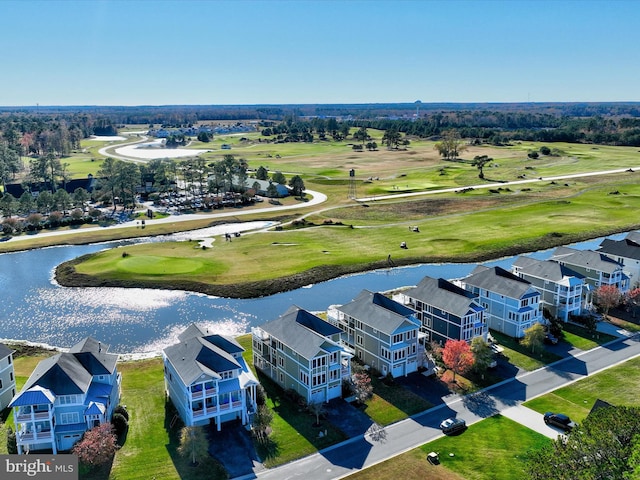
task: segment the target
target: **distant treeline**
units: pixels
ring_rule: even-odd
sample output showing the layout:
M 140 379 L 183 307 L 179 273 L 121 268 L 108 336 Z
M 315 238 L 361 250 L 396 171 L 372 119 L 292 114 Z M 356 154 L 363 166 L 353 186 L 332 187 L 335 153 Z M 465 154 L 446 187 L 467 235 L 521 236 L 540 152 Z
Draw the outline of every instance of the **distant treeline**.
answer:
M 348 127 L 363 127 L 388 131 L 392 130 L 421 138 L 438 138 L 447 130 L 456 129 L 463 138 L 500 145 L 515 140 L 579 142 L 618 145 L 640 146 L 640 102 L 600 103 L 415 103 L 378 104 L 253 105 L 98 106 L 74 106 L 0 107 L 0 139 L 7 146 L 23 155 L 52 153 L 63 156 L 79 146 L 80 140 L 93 134 L 104 135 L 116 135 L 119 126 L 125 124 L 160 125 L 172 127 L 190 126 L 200 122 L 258 120 L 265 136 L 278 141 L 313 141 L 317 139 L 342 139 L 348 136 Z

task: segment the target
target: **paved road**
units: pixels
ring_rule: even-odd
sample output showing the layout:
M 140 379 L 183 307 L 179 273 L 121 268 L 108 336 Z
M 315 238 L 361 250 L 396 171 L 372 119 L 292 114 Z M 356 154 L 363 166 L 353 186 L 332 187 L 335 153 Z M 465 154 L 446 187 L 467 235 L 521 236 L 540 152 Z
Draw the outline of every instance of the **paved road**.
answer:
M 376 196 L 359 198 L 355 200 L 362 202 L 368 202 L 380 200 L 386 200 L 407 197 L 430 195 L 444 193 L 452 193 L 462 190 L 466 188 L 479 189 L 496 188 L 514 185 L 528 184 L 537 182 L 563 180 L 592 176 L 597 176 L 639 171 L 640 167 L 628 167 L 619 169 L 603 171 L 581 173 L 537 178 L 495 183 L 485 183 L 476 185 L 464 186 L 408 193 Z
M 385 431 L 386 437 L 381 441 L 372 440 L 368 435 L 356 437 L 315 454 L 277 468 L 257 473 L 259 480 L 280 480 L 304 478 L 318 480 L 329 480 L 343 477 L 414 448 L 442 436 L 438 426 L 443 418 L 454 416 L 464 419 L 469 425 L 498 413 L 508 416 L 552 438 L 556 437 L 560 432 L 540 424 L 543 416 L 522 407 L 521 403 L 640 355 L 640 336 L 635 336 L 619 339 L 604 346 L 580 353 L 533 372 L 526 372 L 483 391 L 466 397 L 454 396 L 441 405 L 410 418 L 387 427 Z M 241 478 L 255 478 L 256 474 Z
M 149 226 L 156 224 L 181 222 L 193 220 L 236 218 L 245 215 L 268 212 L 275 213 L 288 210 L 312 207 L 321 204 L 327 200 L 327 196 L 320 192 L 309 190 L 305 190 L 306 194 L 312 197 L 310 200 L 303 204 L 299 204 L 248 209 L 233 209 L 217 213 L 203 214 L 189 214 L 171 215 L 167 217 L 158 219 L 146 219 L 145 224 Z M 124 228 L 134 228 L 139 226 L 139 221 L 133 220 L 131 221 L 115 224 L 107 227 L 88 227 L 77 230 L 66 230 L 45 232 L 41 230 L 36 236 L 30 235 L 25 235 L 17 237 L 13 237 L 7 241 L 12 243 L 31 240 L 37 238 L 52 236 L 69 235 L 94 231 L 100 231 Z

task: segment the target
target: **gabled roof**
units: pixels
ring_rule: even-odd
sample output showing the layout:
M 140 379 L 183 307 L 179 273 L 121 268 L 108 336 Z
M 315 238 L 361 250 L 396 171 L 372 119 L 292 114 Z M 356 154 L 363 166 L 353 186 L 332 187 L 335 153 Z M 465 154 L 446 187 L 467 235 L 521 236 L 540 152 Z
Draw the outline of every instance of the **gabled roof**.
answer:
M 324 345 L 327 340 L 327 336 L 341 333 L 341 330 L 307 311 L 296 306 L 292 306 L 282 315 L 278 318 L 260 326 L 260 329 L 288 346 L 306 359 L 311 359 L 316 356 L 320 352 L 326 352 Z
M 55 395 L 46 388 L 37 385 L 29 389 L 24 390 L 15 397 L 9 405 L 9 407 L 32 405 L 37 405 L 54 404 L 55 400 Z
M 583 280 L 585 276 L 572 270 L 568 267 L 553 261 L 545 260 L 538 260 L 528 257 L 518 257 L 513 264 L 514 267 L 519 267 L 521 272 L 527 275 L 560 284 L 571 283 L 571 279 Z
M 568 247 L 558 247 L 552 254 L 551 260 L 585 268 L 589 268 L 600 272 L 611 273 L 622 269 L 622 265 L 602 253 L 596 252 L 592 250 L 579 250 Z
M 114 373 L 118 355 L 107 353 L 108 347 L 102 347 L 99 342 L 89 337 L 74 345 L 68 352 L 55 355 L 39 362 L 21 391 L 25 392 L 33 387 L 37 386 L 47 389 L 57 396 L 86 393 L 90 386 L 94 375 L 109 374 Z
M 500 267 L 488 267 L 480 265 L 474 269 L 470 275 L 463 280 L 464 283 L 511 298 L 518 299 L 525 297 L 532 289 L 531 283 L 515 275 Z
M 209 340 L 216 335 L 205 337 L 206 332 L 193 323 L 179 336 L 180 342 L 163 350 L 166 357 L 171 363 L 180 377 L 184 385 L 190 385 L 204 375 L 213 378 L 221 378 L 220 373 L 244 368 L 229 352 Z M 223 341 L 217 342 L 222 346 L 229 345 L 233 353 L 239 346 L 236 341 L 232 342 L 222 337 Z
M 628 238 L 621 240 L 604 239 L 598 249 L 598 251 L 610 255 L 638 260 L 640 260 L 640 244 Z
M 69 349 L 69 353 L 73 354 L 88 372 L 92 375 L 109 375 L 113 373 L 116 367 L 118 355 L 108 353 L 109 346 L 98 341 L 90 337 L 88 337 L 83 340 Z
M 626 239 L 630 240 L 636 243 L 640 244 L 640 231 L 632 231 L 627 234 Z
M 1 343 L 0 344 L 0 359 L 3 359 L 7 357 L 13 353 L 13 350 Z
M 362 290 L 362 292 L 351 302 L 336 309 L 387 335 L 391 335 L 399 330 L 405 330 L 419 327 L 419 323 L 416 318 L 409 319 L 416 313 L 407 307 L 379 293 L 374 293 L 367 290 Z
M 421 280 L 417 286 L 403 293 L 408 296 L 438 309 L 452 314 L 460 318 L 464 317 L 472 309 L 476 311 L 483 308 L 478 303 L 474 294 L 442 278 L 437 279 L 427 276 Z
M 86 370 L 73 354 L 66 353 L 62 353 L 43 360 L 39 362 L 24 386 L 25 390 L 37 385 L 45 388 L 51 391 L 57 396 L 63 395 L 80 394 L 85 393 L 88 389 L 92 379 L 92 375 Z

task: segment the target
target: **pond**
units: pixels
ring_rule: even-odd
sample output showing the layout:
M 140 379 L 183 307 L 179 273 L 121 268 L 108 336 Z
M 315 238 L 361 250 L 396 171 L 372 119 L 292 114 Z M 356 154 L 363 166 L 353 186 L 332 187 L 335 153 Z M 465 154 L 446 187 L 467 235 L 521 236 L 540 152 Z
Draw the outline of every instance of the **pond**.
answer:
M 66 348 L 89 335 L 109 345 L 113 353 L 130 353 L 159 352 L 166 346 L 175 342 L 177 335 L 193 321 L 205 325 L 213 332 L 234 335 L 250 332 L 250 328 L 276 318 L 294 304 L 311 311 L 325 311 L 330 304 L 343 304 L 349 302 L 364 288 L 374 291 L 385 291 L 416 284 L 426 275 L 450 279 L 467 276 L 477 264 L 426 264 L 408 267 L 392 268 L 348 276 L 267 297 L 252 299 L 236 299 L 220 298 L 174 290 L 107 288 L 67 288 L 58 286 L 53 280 L 53 271 L 58 264 L 82 255 L 107 248 L 145 241 L 161 241 L 192 238 L 205 238 L 241 229 L 238 225 L 228 225 L 204 230 L 151 239 L 112 242 L 79 246 L 61 246 L 0 255 L 0 288 L 3 308 L 0 314 L 0 339 L 23 340 Z M 497 265 L 509 269 L 515 257 L 483 263 L 490 266 Z M 581 249 L 597 248 L 602 238 L 574 245 Z M 530 254 L 540 259 L 548 258 L 552 254 L 550 250 Z M 622 238 L 624 234 L 611 237 Z M 254 229 L 260 225 L 249 225 Z

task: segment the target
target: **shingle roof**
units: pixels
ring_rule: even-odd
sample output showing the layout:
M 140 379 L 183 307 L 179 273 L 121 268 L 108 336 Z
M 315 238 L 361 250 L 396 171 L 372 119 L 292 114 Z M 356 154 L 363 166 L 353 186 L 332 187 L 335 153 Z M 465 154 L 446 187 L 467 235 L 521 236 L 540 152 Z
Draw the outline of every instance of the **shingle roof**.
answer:
M 316 316 L 296 306 L 292 306 L 282 315 L 278 318 L 260 326 L 260 329 L 283 343 L 307 359 L 311 359 L 317 355 L 321 350 L 324 351 L 323 345 L 327 342 L 326 336 L 341 333 L 341 330 Z
M 336 309 L 351 317 L 357 319 L 383 333 L 391 335 L 402 327 L 406 327 L 415 328 L 419 327 L 419 322 L 411 320 L 408 318 L 416 313 L 407 307 L 379 293 L 374 293 L 364 289 L 353 301 Z
M 13 354 L 13 350 L 1 343 L 0 344 L 0 359 L 2 359 L 9 356 L 12 352 Z
M 640 260 L 640 244 L 628 238 L 621 240 L 604 239 L 598 249 L 598 251 L 610 255 L 638 260 Z
M 572 270 L 568 267 L 553 261 L 545 260 L 538 260 L 528 257 L 519 257 L 514 261 L 513 266 L 520 267 L 520 271 L 524 274 L 558 283 L 569 277 L 580 279 L 586 278 L 581 274 Z
M 505 296 L 509 298 L 519 299 L 525 296 L 532 288 L 531 283 L 522 279 L 500 267 L 487 267 L 480 265 L 474 269 L 470 275 L 463 280 L 464 283 L 470 285 Z
M 636 243 L 640 244 L 640 231 L 632 231 L 627 234 L 626 239 L 630 240 Z
M 600 272 L 611 273 L 621 269 L 622 265 L 604 254 L 590 250 L 579 250 L 568 247 L 558 247 L 553 253 L 551 259 L 552 260 L 585 268 L 590 268 Z
M 92 381 L 93 375 L 110 374 L 115 370 L 118 355 L 106 353 L 108 347 L 102 347 L 99 342 L 89 337 L 74 345 L 67 353 L 61 353 L 43 360 L 38 364 L 23 387 L 22 393 L 37 385 L 49 390 L 57 396 L 86 393 Z
M 461 318 L 467 314 L 472 307 L 474 311 L 482 308 L 475 299 L 476 295 L 442 278 L 437 279 L 427 276 L 421 280 L 417 286 L 403 293 L 408 296 L 415 299 Z
M 242 365 L 228 352 L 211 342 L 198 325 L 192 324 L 180 336 L 180 343 L 167 347 L 163 351 L 167 359 L 171 362 L 184 385 L 190 385 L 203 375 L 215 378 L 222 378 L 218 373 L 233 370 L 242 369 Z M 227 342 L 234 348 L 233 342 Z M 220 342 L 221 346 L 227 343 Z

